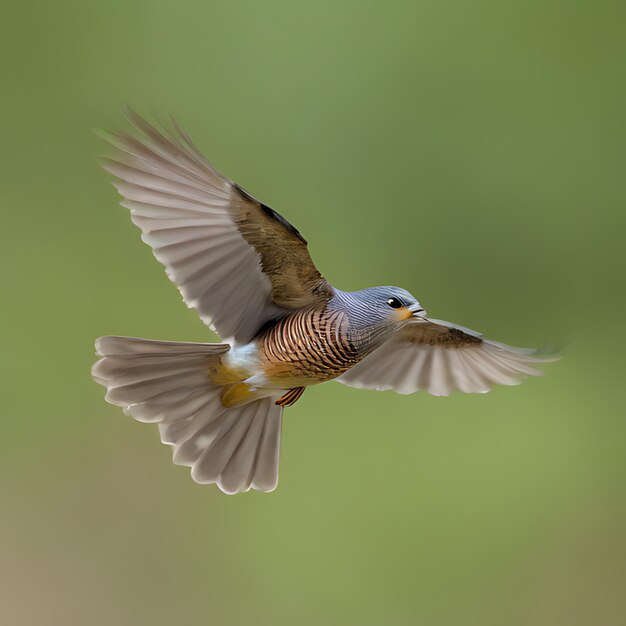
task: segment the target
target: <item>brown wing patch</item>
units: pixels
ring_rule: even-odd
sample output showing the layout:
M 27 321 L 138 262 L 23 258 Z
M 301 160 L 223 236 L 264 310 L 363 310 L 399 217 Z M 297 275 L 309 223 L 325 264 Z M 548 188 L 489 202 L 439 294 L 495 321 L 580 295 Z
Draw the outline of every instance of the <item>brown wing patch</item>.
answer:
M 413 343 L 451 348 L 459 348 L 475 346 L 484 342 L 481 338 L 465 332 L 460 329 L 441 325 L 428 321 L 423 322 L 413 323 L 408 325 L 400 331 L 403 337 L 408 341 Z
M 316 268 L 309 254 L 306 241 L 295 227 L 274 210 L 260 203 L 237 185 L 233 185 L 241 199 L 235 209 L 235 224 L 242 236 L 255 250 L 260 255 L 263 272 L 270 278 L 272 286 L 271 299 L 279 306 L 287 308 L 298 308 L 315 304 L 323 304 L 332 298 L 333 290 L 330 284 L 324 279 Z

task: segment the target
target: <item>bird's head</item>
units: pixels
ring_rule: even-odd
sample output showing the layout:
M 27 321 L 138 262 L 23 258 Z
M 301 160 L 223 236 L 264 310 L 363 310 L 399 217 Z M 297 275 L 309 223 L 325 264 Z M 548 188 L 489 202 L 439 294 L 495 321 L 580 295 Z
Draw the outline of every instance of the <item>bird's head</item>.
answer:
M 363 306 L 367 308 L 369 314 L 380 322 L 385 322 L 394 324 L 404 322 L 413 318 L 422 318 L 426 316 L 426 312 L 414 296 L 404 289 L 392 286 L 385 286 L 383 287 L 374 287 L 358 292 Z

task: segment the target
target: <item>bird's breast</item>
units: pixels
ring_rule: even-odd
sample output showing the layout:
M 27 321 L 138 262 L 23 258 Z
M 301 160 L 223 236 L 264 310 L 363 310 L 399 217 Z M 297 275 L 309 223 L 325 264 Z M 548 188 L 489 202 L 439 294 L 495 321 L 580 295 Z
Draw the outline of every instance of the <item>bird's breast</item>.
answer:
M 327 309 L 309 308 L 294 312 L 267 329 L 257 340 L 262 369 L 267 379 L 281 385 L 289 381 L 290 386 L 313 384 L 330 380 L 342 374 L 359 361 L 357 351 L 348 336 L 349 319 L 344 311 L 331 311 Z

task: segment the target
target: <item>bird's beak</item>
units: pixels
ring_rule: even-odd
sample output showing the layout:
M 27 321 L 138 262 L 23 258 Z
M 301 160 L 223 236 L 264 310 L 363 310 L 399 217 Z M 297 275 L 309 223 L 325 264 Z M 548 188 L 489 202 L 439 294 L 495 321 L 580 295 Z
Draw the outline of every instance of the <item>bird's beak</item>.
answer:
M 408 307 L 408 309 L 411 313 L 410 317 L 413 318 L 425 318 L 427 314 L 427 312 L 417 303 Z
M 417 303 L 408 307 L 402 307 L 397 310 L 398 321 L 405 321 L 414 318 L 421 318 L 425 317 L 426 313 L 420 305 Z

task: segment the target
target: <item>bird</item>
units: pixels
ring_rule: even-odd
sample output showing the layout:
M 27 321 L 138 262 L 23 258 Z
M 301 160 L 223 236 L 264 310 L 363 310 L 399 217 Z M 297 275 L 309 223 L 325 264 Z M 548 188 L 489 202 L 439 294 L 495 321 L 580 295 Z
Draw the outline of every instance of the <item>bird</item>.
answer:
M 525 377 L 543 374 L 538 365 L 555 359 L 552 355 L 495 342 L 461 325 L 430 318 L 418 300 L 402 287 L 382 286 L 347 292 L 332 286 L 319 272 L 309 254 L 307 241 L 288 220 L 219 172 L 208 161 L 173 117 L 167 125 L 155 125 L 130 109 L 125 110 L 133 130 L 99 133 L 116 150 L 112 158 L 100 158 L 101 166 L 115 178 L 113 183 L 141 236 L 179 290 L 186 305 L 196 310 L 202 321 L 221 338 L 221 343 L 176 342 L 107 335 L 95 340 L 97 361 L 92 368 L 92 378 L 106 388 L 105 399 L 138 421 L 157 424 L 162 442 L 173 448 L 173 463 L 190 467 L 192 478 L 199 484 L 216 484 L 223 493 L 232 494 L 249 491 L 271 492 L 277 487 L 283 410 L 296 404 L 308 387 L 335 380 L 351 387 L 411 394 L 420 390 L 442 397 L 456 390 L 467 393 L 486 393 L 494 384 L 516 385 Z

